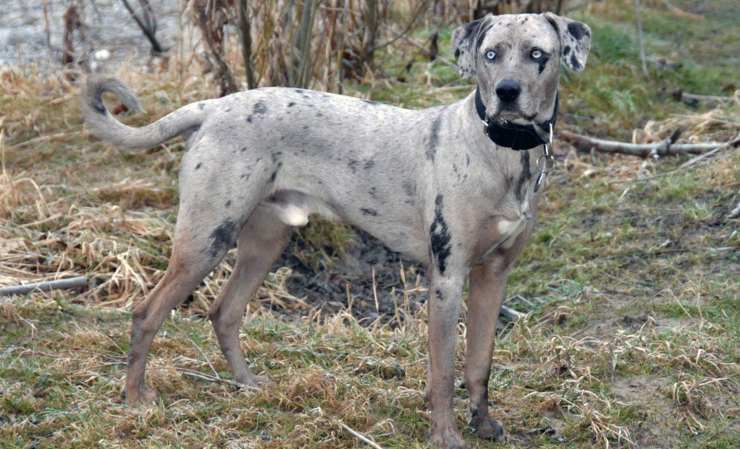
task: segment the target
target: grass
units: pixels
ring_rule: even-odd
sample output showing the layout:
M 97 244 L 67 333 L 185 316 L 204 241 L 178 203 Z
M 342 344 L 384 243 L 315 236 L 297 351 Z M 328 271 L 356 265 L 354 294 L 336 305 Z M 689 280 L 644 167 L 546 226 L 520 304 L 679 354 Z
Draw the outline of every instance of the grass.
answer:
M 177 197 L 176 176 L 183 147 L 177 142 L 143 153 L 124 153 L 90 139 L 81 126 L 74 86 L 65 80 L 5 70 L 0 77 L 0 284 L 83 272 L 100 280 L 86 293 L 58 292 L 0 299 L 0 448 L 69 448 L 88 447 L 351 448 L 364 447 L 342 424 L 371 437 L 385 448 L 424 448 L 430 423 L 423 398 L 426 356 L 424 311 L 400 321 L 361 325 L 350 310 L 326 315 L 285 291 L 286 270 L 272 273 L 252 304 L 241 334 L 241 343 L 255 371 L 269 375 L 276 385 L 261 392 L 238 391 L 227 383 L 192 378 L 192 372 L 229 379 L 230 375 L 204 313 L 231 270 L 227 262 L 208 278 L 188 305 L 174 312 L 154 342 L 148 380 L 162 395 L 152 407 L 127 408 L 121 398 L 131 305 L 155 285 L 166 265 Z M 536 232 L 510 278 L 509 294 L 537 303 L 528 316 L 499 335 L 490 384 L 492 414 L 505 425 L 510 439 L 504 444 L 477 442 L 478 447 L 636 447 L 728 448 L 740 446 L 738 387 L 740 380 L 740 221 L 726 217 L 738 201 L 740 154 L 735 148 L 688 169 L 679 169 L 680 160 L 644 161 L 626 157 L 578 154 L 558 142 L 559 161 L 551 177 Z M 563 125 L 615 139 L 685 128 L 684 138 L 719 139 L 738 131 L 738 106 L 731 104 L 719 111 L 695 110 L 669 99 L 676 87 L 695 93 L 722 94 L 737 53 L 737 37 L 725 27 L 734 19 L 732 2 L 719 0 L 702 21 L 672 16 L 656 2 L 644 2 L 648 54 L 682 61 L 682 66 L 666 72 L 653 63 L 647 79 L 639 74 L 630 10 L 614 2 L 579 13 L 594 29 L 594 51 L 584 76 L 563 79 Z M 444 61 L 426 63 L 408 46 L 397 46 L 378 56 L 387 78 L 346 87 L 352 93 L 414 107 L 445 103 L 466 94 L 469 88 Z M 195 77 L 180 82 L 174 71 L 156 75 L 122 74 L 141 95 L 149 114 L 127 119 L 141 125 L 183 104 L 209 96 L 206 82 Z M 345 229 L 317 225 L 303 232 L 303 239 L 328 261 L 339 256 L 349 237 Z M 458 423 L 465 428 L 466 391 L 457 389 Z M 301 312 L 288 316 L 270 311 L 276 302 Z M 418 59 L 409 73 L 403 68 L 411 57 Z M 462 368 L 463 341 L 459 343 L 457 365 Z M 450 30 L 442 31 L 443 46 L 449 41 Z M 693 2 L 671 2 L 685 9 Z

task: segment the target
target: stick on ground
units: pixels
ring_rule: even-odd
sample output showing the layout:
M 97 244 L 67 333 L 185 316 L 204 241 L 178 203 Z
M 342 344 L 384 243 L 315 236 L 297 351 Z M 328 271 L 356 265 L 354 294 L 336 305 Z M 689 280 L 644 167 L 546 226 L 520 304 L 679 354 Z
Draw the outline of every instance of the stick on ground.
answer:
M 592 148 L 597 151 L 605 153 L 617 153 L 643 157 L 653 156 L 657 157 L 670 155 L 691 154 L 702 154 L 722 146 L 735 146 L 740 142 L 740 138 L 736 137 L 732 140 L 727 142 L 689 143 L 683 143 L 677 144 L 672 142 L 672 139 L 666 139 L 660 142 L 647 144 L 636 144 L 596 138 L 578 134 L 563 130 L 558 133 L 559 137 L 583 149 L 588 150 Z
M 84 288 L 88 286 L 87 278 L 83 276 L 57 280 L 46 281 L 0 288 L 0 297 L 5 296 L 20 295 L 36 291 L 48 291 L 62 289 L 67 289 Z
M 372 440 L 358 432 L 353 429 L 340 421 L 336 422 L 344 429 L 357 438 L 375 449 L 384 449 Z

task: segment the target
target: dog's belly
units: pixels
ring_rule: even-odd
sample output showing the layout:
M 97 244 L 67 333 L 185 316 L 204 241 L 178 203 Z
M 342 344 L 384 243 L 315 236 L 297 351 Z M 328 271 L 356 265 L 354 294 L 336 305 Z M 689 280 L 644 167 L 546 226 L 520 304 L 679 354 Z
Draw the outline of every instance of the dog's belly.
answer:
M 263 203 L 272 208 L 280 221 L 289 226 L 300 227 L 307 225 L 312 216 L 318 216 L 328 220 L 346 223 L 363 230 L 379 240 L 390 249 L 423 263 L 427 250 L 426 241 L 421 237 L 415 226 L 405 217 L 386 217 L 380 220 L 372 220 L 375 216 L 368 217 L 362 213 L 358 214 L 353 214 L 350 208 L 334 205 L 316 196 L 296 190 L 283 190 L 275 193 Z M 378 216 L 383 211 L 377 211 Z

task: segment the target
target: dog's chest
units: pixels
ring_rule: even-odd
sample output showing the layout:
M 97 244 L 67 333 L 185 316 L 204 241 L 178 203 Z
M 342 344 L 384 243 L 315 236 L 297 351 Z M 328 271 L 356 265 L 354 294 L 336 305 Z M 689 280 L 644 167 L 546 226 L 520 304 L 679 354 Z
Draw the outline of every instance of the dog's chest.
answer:
M 537 197 L 541 189 L 534 189 L 539 173 L 534 173 L 530 170 L 515 170 L 510 177 L 511 182 L 504 183 L 505 188 L 489 200 L 490 209 L 481 217 L 479 237 L 476 252 L 483 261 L 496 252 L 510 249 L 527 230 L 534 221 L 536 212 Z

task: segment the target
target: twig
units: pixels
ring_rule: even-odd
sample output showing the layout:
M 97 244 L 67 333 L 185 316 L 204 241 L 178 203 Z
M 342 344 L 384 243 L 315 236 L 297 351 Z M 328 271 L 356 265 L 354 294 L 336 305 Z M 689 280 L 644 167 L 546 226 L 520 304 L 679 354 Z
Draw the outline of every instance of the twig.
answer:
M 206 374 L 196 371 L 184 368 L 176 368 L 176 370 L 186 376 L 197 379 L 215 383 L 222 383 L 230 385 L 236 387 L 240 389 L 244 389 L 258 392 L 259 388 L 238 383 L 229 379 L 225 379 L 221 377 L 217 377 Z
M 88 282 L 87 278 L 83 276 L 57 280 L 46 281 L 0 288 L 0 297 L 5 296 L 20 295 L 36 291 L 47 291 L 63 289 L 68 289 L 83 288 L 88 286 Z
M 241 35 L 242 51 L 242 55 L 245 67 L 245 74 L 247 85 L 247 89 L 253 89 L 257 87 L 257 85 L 252 62 L 251 49 L 252 45 L 251 34 L 251 29 L 248 6 L 248 0 L 238 0 L 238 8 L 239 30 Z
M 641 64 L 643 75 L 647 76 L 648 72 L 645 54 L 643 34 L 642 20 L 641 15 L 640 0 L 634 0 L 635 7 L 635 11 L 636 23 L 638 34 L 638 41 Z
M 734 97 L 728 96 L 721 96 L 701 95 L 688 93 L 678 90 L 673 93 L 673 96 L 676 101 L 680 101 L 690 106 L 697 106 L 701 103 L 705 103 L 710 106 L 715 105 L 720 105 L 732 101 Z
M 663 0 L 663 2 L 670 12 L 676 16 L 688 18 L 694 20 L 703 20 L 706 18 L 699 14 L 695 14 L 681 9 L 675 6 L 668 0 Z
M 724 149 L 729 147 L 734 146 L 740 141 L 740 132 L 735 137 L 735 138 L 719 146 L 713 150 L 707 152 L 703 154 L 693 158 L 680 166 L 681 169 L 686 168 L 713 156 L 720 151 Z
M 9 149 L 16 149 L 27 146 L 42 142 L 49 140 L 53 140 L 58 138 L 63 137 L 69 136 L 73 134 L 79 133 L 80 129 L 76 129 L 71 132 L 67 131 L 46 135 L 39 136 L 28 140 L 12 144 L 7 147 Z
M 53 54 L 53 50 L 51 42 L 51 37 L 49 15 L 49 0 L 44 0 L 43 5 L 44 27 L 46 43 L 48 50 L 49 48 L 50 59 Z
M 396 36 L 381 44 L 377 45 L 370 50 L 370 52 L 374 52 L 385 47 L 394 43 L 405 36 L 409 32 L 416 21 L 428 4 L 428 0 L 423 0 L 420 5 L 416 12 L 409 22 L 404 30 Z
M 137 14 L 127 0 L 121 0 L 124 6 L 128 11 L 145 36 L 149 41 L 152 48 L 152 55 L 160 55 L 165 53 L 168 50 L 162 46 L 156 37 L 157 25 L 156 17 L 148 0 L 138 0 L 142 9 L 142 18 Z
M 193 345 L 200 354 L 204 359 L 216 378 L 221 379 L 223 379 L 221 377 L 214 367 L 210 361 L 210 360 L 200 346 L 196 343 L 192 337 L 188 336 L 189 339 Z
M 372 282 L 373 294 L 376 311 L 378 314 L 379 312 L 379 304 L 377 292 L 377 288 L 376 275 L 374 265 L 372 268 Z
M 384 449 L 376 443 L 374 441 L 358 432 L 347 425 L 340 421 L 336 421 L 338 425 L 363 442 L 375 449 Z
M 672 138 L 666 139 L 660 142 L 648 144 L 636 144 L 595 138 L 570 132 L 566 130 L 559 131 L 559 137 L 585 149 L 594 149 L 601 152 L 608 153 L 618 153 L 643 157 L 651 156 L 656 157 L 669 155 L 690 154 L 701 154 L 725 146 L 735 146 L 740 140 L 740 135 L 728 142 L 713 142 L 692 144 L 688 143 L 677 144 L 672 142 Z
M 732 219 L 739 218 L 740 216 L 740 202 L 738 202 L 738 204 L 736 206 L 727 216 L 728 219 Z
M 500 309 L 500 315 L 504 317 L 510 321 L 516 321 L 527 315 L 522 313 L 521 313 L 507 306 L 502 305 Z

